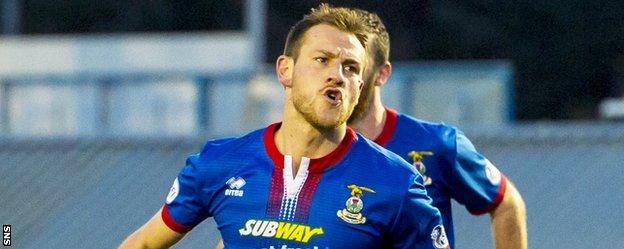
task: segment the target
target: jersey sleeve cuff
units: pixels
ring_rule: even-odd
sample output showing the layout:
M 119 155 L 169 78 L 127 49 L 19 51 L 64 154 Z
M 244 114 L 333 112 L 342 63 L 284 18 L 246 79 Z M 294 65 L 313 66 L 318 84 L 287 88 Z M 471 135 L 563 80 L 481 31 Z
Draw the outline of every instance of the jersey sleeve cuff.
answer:
M 494 198 L 493 202 L 484 208 L 475 210 L 469 210 L 472 215 L 480 215 L 488 213 L 494 210 L 502 201 L 504 197 L 506 190 L 507 181 L 506 176 L 502 175 L 501 180 L 498 191 L 495 197 Z
M 167 205 L 163 205 L 162 211 L 162 215 L 161 216 L 163 221 L 170 229 L 179 233 L 185 233 L 193 229 L 190 227 L 177 223 L 170 214 L 168 210 L 168 206 Z

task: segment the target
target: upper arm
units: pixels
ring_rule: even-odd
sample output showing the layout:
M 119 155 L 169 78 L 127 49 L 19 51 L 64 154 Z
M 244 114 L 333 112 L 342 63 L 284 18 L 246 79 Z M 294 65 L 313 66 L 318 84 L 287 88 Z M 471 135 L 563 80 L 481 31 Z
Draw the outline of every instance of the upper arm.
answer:
M 203 182 L 214 175 L 207 175 L 198 161 L 200 157 L 199 155 L 192 155 L 187 160 L 187 165 L 183 168 L 175 179 L 162 210 L 162 220 L 170 229 L 180 233 L 185 233 L 191 230 L 197 225 L 205 219 L 213 215 L 209 212 L 211 203 L 210 200 L 212 195 L 213 189 L 205 186 Z
M 164 222 L 162 216 L 162 207 L 151 219 L 140 228 L 129 236 L 119 247 L 120 249 L 139 248 L 168 248 L 180 240 L 184 235 L 184 233 L 179 233 L 169 228 Z
M 497 207 L 502 201 L 506 191 L 506 177 L 487 159 L 478 152 L 468 138 L 460 131 L 456 131 L 455 136 L 450 140 L 454 141 L 452 151 L 455 153 L 448 153 L 448 159 L 450 162 L 451 171 L 450 187 L 452 197 L 467 208 L 471 213 L 477 215 L 486 213 Z

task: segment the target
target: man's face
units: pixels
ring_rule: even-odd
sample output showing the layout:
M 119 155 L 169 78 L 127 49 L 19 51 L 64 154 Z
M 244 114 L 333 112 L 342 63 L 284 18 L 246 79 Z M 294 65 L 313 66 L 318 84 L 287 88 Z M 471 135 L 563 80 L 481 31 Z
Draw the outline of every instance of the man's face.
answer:
M 362 85 L 362 73 L 366 58 L 365 50 L 355 35 L 341 31 L 331 25 L 321 24 L 312 27 L 304 35 L 302 44 L 299 51 L 299 55 L 295 63 L 292 78 L 292 98 L 295 109 L 314 127 L 325 129 L 335 128 L 346 122 L 357 102 Z
M 367 110 L 372 100 L 373 93 L 375 85 L 374 83 L 377 78 L 379 69 L 374 62 L 373 53 L 369 53 L 368 60 L 368 65 L 363 75 L 364 84 L 362 88 L 358 103 L 355 107 L 353 111 L 351 116 L 349 117 L 348 122 L 350 124 L 364 117 Z

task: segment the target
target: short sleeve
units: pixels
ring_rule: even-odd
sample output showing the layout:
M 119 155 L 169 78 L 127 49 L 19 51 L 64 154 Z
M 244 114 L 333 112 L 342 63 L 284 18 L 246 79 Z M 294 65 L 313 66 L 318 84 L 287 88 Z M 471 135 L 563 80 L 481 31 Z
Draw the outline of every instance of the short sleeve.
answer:
M 506 177 L 486 158 L 476 151 L 475 147 L 465 135 L 461 132 L 457 131 L 455 139 L 455 156 L 452 162 L 452 178 L 450 188 L 452 192 L 452 197 L 467 208 L 472 214 L 477 215 L 488 213 L 498 206 L 504 197 L 506 185 Z
M 450 247 L 445 231 L 439 210 L 432 206 L 430 197 L 427 195 L 422 178 L 419 174 L 415 174 L 411 177 L 409 187 L 399 209 L 397 216 L 391 229 L 392 243 L 392 248 L 419 248 L 446 249 Z
M 189 231 L 203 220 L 210 216 L 205 210 L 202 200 L 206 194 L 202 190 L 200 173 L 197 167 L 197 163 L 198 155 L 193 155 L 187 159 L 186 164 L 175 179 L 169 193 L 166 198 L 166 204 L 163 206 L 162 215 L 163 220 L 168 227 L 177 232 L 184 233 Z

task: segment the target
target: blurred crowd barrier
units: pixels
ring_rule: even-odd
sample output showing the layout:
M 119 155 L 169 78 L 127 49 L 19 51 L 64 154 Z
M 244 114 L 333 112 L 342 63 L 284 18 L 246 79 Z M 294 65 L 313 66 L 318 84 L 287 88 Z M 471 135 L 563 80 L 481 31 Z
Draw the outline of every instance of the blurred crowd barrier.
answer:
M 211 111 L 212 101 L 220 102 L 218 93 L 207 97 L 207 86 L 225 81 L 233 86 L 247 81 L 249 72 L 253 70 L 253 62 L 250 57 L 250 39 L 243 32 L 220 32 L 213 33 L 147 34 L 68 36 L 21 36 L 0 38 L 0 135 L 19 136 L 93 136 L 112 135 L 135 136 L 175 136 L 196 134 L 208 125 L 206 116 Z
M 236 135 L 281 119 L 283 89 L 275 77 L 273 64 L 255 71 L 249 57 L 249 45 L 242 34 L 206 34 L 158 36 L 154 35 L 133 36 L 43 37 L 0 38 L 0 136 L 35 137 L 91 137 L 114 136 L 134 137 L 211 136 Z M 383 99 L 388 106 L 425 119 L 445 122 L 462 127 L 473 126 L 489 127 L 505 125 L 514 121 L 513 89 L 514 66 L 509 62 L 501 60 L 480 61 L 440 61 L 396 63 L 389 83 L 384 86 Z

